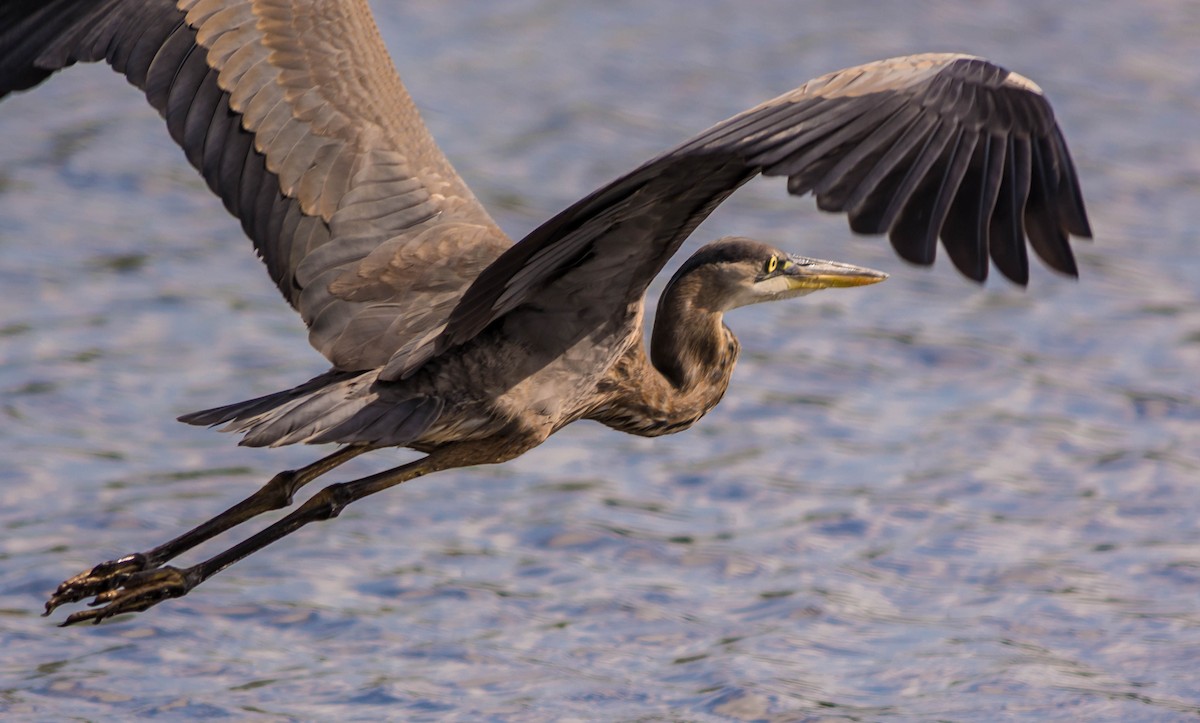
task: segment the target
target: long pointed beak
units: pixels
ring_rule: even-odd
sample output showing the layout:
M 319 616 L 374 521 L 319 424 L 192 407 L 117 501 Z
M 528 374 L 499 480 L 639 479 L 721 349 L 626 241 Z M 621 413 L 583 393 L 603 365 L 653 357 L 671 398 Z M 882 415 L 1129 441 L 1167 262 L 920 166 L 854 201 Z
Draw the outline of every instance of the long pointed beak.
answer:
M 837 262 L 788 255 L 789 262 L 783 270 L 783 276 L 788 280 L 789 288 L 794 290 L 850 287 L 867 285 L 880 282 L 888 278 L 888 274 L 868 268 Z

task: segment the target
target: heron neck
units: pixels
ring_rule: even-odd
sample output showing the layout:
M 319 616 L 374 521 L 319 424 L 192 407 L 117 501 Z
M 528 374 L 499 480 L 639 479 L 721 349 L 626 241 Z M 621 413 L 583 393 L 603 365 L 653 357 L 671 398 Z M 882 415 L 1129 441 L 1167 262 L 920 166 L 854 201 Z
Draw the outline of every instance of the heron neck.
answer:
M 702 302 L 702 278 L 694 275 L 677 280 L 666 289 L 659 303 L 651 339 L 650 359 L 654 367 L 679 394 L 691 395 L 699 390 L 719 388 L 722 395 L 727 385 L 739 352 L 739 343 L 723 322 L 722 310 L 709 308 Z
M 677 283 L 670 284 L 660 303 L 652 335 L 650 356 L 639 330 L 635 342 L 613 366 L 596 390 L 601 402 L 584 416 L 624 432 L 645 436 L 657 436 L 682 431 L 690 427 L 719 402 L 727 388 L 740 347 L 733 335 L 723 324 L 721 311 L 708 310 L 696 302 L 701 297 L 697 285 Z

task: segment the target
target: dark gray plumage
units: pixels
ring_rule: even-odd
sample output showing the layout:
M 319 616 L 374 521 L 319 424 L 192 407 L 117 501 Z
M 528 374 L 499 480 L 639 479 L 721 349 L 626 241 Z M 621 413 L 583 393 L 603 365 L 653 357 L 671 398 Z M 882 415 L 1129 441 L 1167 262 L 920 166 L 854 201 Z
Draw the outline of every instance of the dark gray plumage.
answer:
M 1028 281 L 1027 241 L 1048 266 L 1075 276 L 1069 237 L 1091 235 L 1075 171 L 1050 107 L 1034 83 L 978 58 L 952 54 L 919 55 L 871 63 L 824 76 L 713 127 L 580 200 L 515 244 L 492 222 L 430 137 L 390 62 L 364 0 L 13 0 L 0 7 L 0 96 L 36 85 L 73 62 L 105 60 L 144 91 L 191 162 L 242 224 L 275 284 L 308 325 L 311 344 L 331 361 L 331 371 L 286 391 L 182 417 L 192 424 L 224 424 L 250 446 L 337 442 L 341 449 L 301 470 L 283 472 L 243 502 L 163 546 L 102 565 L 62 583 L 46 609 L 94 595 L 107 606 L 69 616 L 67 624 L 141 609 L 186 592 L 224 567 L 311 521 L 335 516 L 347 503 L 420 475 L 451 467 L 506 461 L 539 444 L 563 425 L 585 417 L 633 434 L 656 435 L 685 430 L 721 400 L 740 348 L 721 318 L 732 307 L 883 280 L 880 272 L 794 256 L 749 239 L 724 239 L 705 247 L 683 264 L 662 295 L 648 351 L 642 334 L 645 289 L 699 223 L 738 187 L 756 175 L 785 176 L 790 194 L 814 194 L 821 209 L 846 213 L 855 232 L 888 235 L 900 256 L 918 264 L 932 264 L 938 237 L 958 270 L 981 281 L 992 264 L 1016 284 Z M 227 551 L 182 571 L 162 564 L 206 539 L 267 510 L 285 506 L 298 488 L 366 450 L 399 444 L 427 454 L 409 465 L 322 490 L 293 514 Z

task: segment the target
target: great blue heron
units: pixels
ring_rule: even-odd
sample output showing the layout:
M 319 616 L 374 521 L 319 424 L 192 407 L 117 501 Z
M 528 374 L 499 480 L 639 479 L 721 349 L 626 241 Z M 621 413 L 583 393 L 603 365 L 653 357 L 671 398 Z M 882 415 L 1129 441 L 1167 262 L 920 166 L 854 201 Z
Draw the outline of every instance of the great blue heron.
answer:
M 661 295 L 648 353 L 643 339 L 645 289 L 697 225 L 734 190 L 756 175 L 785 176 L 790 194 L 814 194 L 821 210 L 846 212 L 854 232 L 888 235 L 898 254 L 915 264 L 932 264 L 939 235 L 954 265 L 970 279 L 983 280 L 991 263 L 1018 285 L 1028 281 L 1027 241 L 1047 265 L 1070 276 L 1077 274 L 1068 238 L 1091 235 L 1073 164 L 1050 106 L 1035 83 L 977 57 L 928 53 L 876 62 L 826 75 L 711 128 L 570 206 L 514 245 L 489 217 L 431 139 L 389 59 L 364 0 L 10 0 L 0 8 L 0 95 L 31 87 L 75 61 L 106 61 L 144 91 L 190 160 L 241 223 L 285 299 L 304 317 L 312 345 L 332 362 L 332 370 L 289 390 L 180 418 L 241 433 L 244 446 L 335 443 L 340 449 L 304 468 L 280 473 L 251 496 L 171 542 L 97 566 L 60 584 L 45 609 L 95 596 L 94 609 L 69 615 L 63 625 L 144 609 L 187 592 L 223 568 L 315 520 L 332 518 L 353 501 L 432 471 L 512 460 L 575 419 L 592 419 L 633 434 L 653 436 L 686 430 L 718 402 L 726 389 L 740 347 L 721 316 L 737 306 L 880 281 L 884 273 L 800 257 L 749 239 L 725 238 L 704 247 L 682 265 Z M 425 456 L 388 471 L 326 487 L 286 517 L 220 554 L 184 570 L 163 564 L 182 552 L 261 513 L 287 506 L 298 489 L 355 456 L 388 445 L 413 448 Z

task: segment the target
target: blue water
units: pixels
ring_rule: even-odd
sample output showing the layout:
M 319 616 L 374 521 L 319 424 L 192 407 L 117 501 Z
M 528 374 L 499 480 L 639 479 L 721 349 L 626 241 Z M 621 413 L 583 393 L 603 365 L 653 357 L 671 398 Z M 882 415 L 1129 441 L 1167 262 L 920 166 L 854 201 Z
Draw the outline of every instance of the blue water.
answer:
M 1097 239 L 1079 247 L 1078 283 L 1037 269 L 1026 292 L 997 281 L 976 289 L 942 261 L 932 272 L 905 266 L 880 239 L 852 239 L 844 222 L 785 194 L 779 180 L 752 183 L 699 230 L 687 249 L 728 232 L 755 236 L 798 252 L 889 270 L 886 284 L 738 311 L 728 319 L 746 349 L 726 401 L 689 434 L 649 441 L 581 423 L 503 467 L 447 472 L 405 485 L 235 565 L 186 598 L 100 626 L 60 629 L 37 615 L 57 581 L 101 560 L 159 543 L 240 498 L 278 470 L 307 463 L 322 449 L 244 450 L 226 436 L 172 422 L 178 414 L 283 388 L 325 368 L 240 234 L 136 92 L 105 68 L 74 68 L 36 91 L 0 103 L 0 708 L 9 719 L 234 717 L 238 719 L 1179 720 L 1200 714 L 1200 243 L 1200 6 L 1190 1 L 941 2 L 660 0 L 654 3 L 521 0 L 374 3 L 394 58 L 445 150 L 504 227 L 516 237 L 579 196 L 701 128 L 826 71 L 876 58 L 924 50 L 970 50 L 1032 76 L 1051 96 L 1076 156 Z M 338 480 L 396 464 L 410 455 L 391 450 L 348 465 Z

